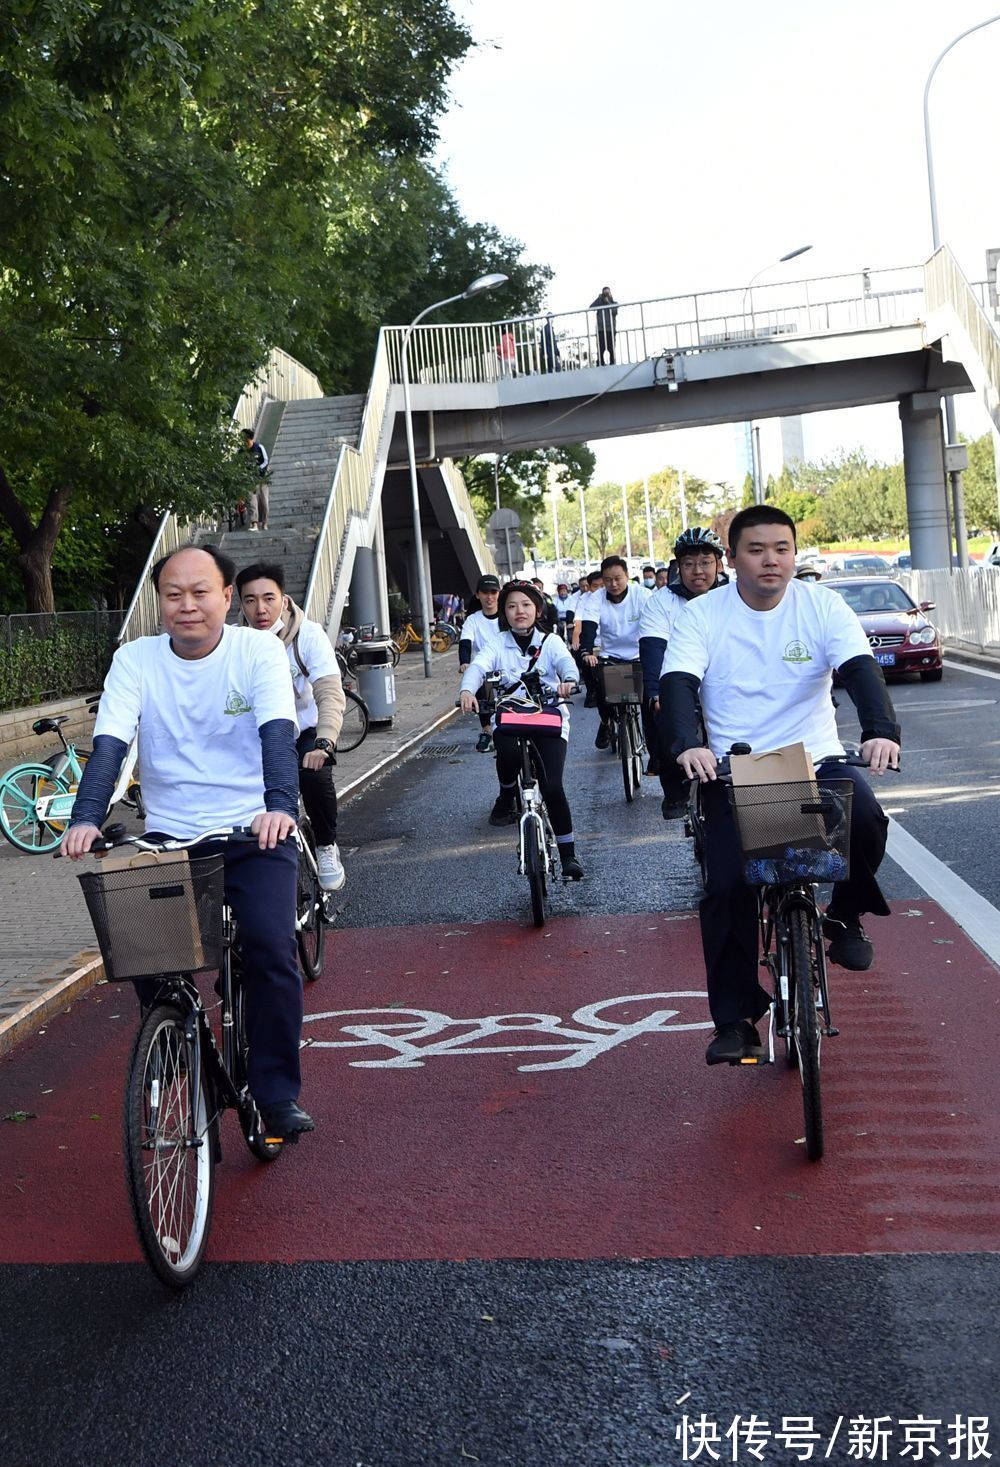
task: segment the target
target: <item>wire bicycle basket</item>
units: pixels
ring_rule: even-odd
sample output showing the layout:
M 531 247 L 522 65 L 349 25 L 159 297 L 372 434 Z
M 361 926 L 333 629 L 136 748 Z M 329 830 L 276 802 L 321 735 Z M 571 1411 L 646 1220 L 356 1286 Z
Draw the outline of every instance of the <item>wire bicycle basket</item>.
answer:
M 174 853 L 173 859 L 82 873 L 79 878 L 109 981 L 118 981 L 219 968 L 223 949 L 223 856 L 219 854 L 190 860 L 184 853 Z
M 850 824 L 854 787 L 850 780 L 833 780 L 818 786 L 812 781 L 728 786 L 728 797 L 733 810 L 743 858 L 744 880 L 752 886 L 845 880 L 849 873 Z

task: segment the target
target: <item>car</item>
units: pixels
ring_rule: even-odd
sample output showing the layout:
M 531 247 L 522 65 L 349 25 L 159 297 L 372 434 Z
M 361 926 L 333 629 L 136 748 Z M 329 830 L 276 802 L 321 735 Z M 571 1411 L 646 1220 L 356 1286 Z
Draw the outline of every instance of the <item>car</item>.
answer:
M 864 555 L 858 554 L 839 556 L 832 567 L 838 576 L 887 576 L 890 568 L 889 563 L 885 558 L 874 554 Z
M 1000 542 L 993 543 L 985 554 L 981 563 L 985 566 L 1000 567 Z
M 887 577 L 844 578 L 824 578 L 822 584 L 837 593 L 858 616 L 876 659 L 886 674 L 918 673 L 923 682 L 937 682 L 943 678 L 943 661 L 939 634 L 925 614 L 935 608 L 932 602 L 916 603 L 899 583 Z

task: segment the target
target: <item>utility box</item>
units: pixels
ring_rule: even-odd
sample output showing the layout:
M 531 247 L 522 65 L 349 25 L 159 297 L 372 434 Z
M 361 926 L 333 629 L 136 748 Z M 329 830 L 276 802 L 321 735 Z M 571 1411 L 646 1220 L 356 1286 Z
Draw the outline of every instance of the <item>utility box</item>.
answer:
M 356 643 L 354 648 L 359 692 L 368 707 L 371 724 L 389 723 L 393 721 L 396 709 L 396 690 L 390 640 L 384 639 Z
M 963 472 L 968 469 L 968 448 L 964 443 L 946 445 L 944 449 L 944 466 L 947 473 Z

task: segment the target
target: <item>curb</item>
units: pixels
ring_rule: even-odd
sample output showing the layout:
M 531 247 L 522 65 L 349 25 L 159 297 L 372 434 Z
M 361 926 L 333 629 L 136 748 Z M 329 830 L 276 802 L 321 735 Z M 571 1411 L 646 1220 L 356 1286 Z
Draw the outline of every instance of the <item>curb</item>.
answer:
M 51 972 L 56 981 L 52 987 L 28 1000 L 15 1012 L 0 1021 L 0 1056 L 5 1055 L 21 1040 L 34 1033 L 69 1002 L 81 995 L 105 976 L 102 958 L 90 951 L 85 950 L 78 953 L 64 965 L 57 965 Z M 29 981 L 36 983 L 48 976 L 44 973 Z
M 17 1010 L 0 1021 L 0 1056 L 6 1055 L 18 1042 L 34 1033 L 66 1005 L 103 979 L 104 967 L 101 957 L 88 949 L 78 953 L 68 961 L 29 979 L 32 984 L 43 982 L 51 975 L 53 986 L 29 999 Z M 387 754 L 368 770 L 358 775 L 338 792 L 338 801 L 345 801 L 359 793 L 376 776 L 411 750 L 457 714 L 457 708 L 451 708 L 407 738 L 402 745 Z

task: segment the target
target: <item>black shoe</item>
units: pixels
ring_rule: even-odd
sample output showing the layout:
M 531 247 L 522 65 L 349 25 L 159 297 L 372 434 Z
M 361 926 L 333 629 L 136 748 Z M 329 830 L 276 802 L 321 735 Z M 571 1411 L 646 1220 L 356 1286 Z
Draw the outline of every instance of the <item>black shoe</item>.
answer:
M 595 748 L 599 750 L 603 750 L 608 748 L 610 744 L 610 735 L 607 723 L 601 722 L 595 741 Z
M 293 1101 L 287 1101 L 260 1108 L 265 1139 L 295 1140 L 300 1134 L 313 1131 L 315 1127 L 313 1119 Z
M 562 873 L 564 879 L 576 881 L 581 880 L 584 874 L 583 869 L 577 857 L 573 855 L 561 859 Z
M 591 693 L 587 693 L 584 702 L 584 708 L 594 708 L 598 706 L 598 702 L 595 696 Z
M 746 1058 L 759 1057 L 764 1053 L 758 1032 L 753 1024 L 748 1020 L 743 1020 L 734 1024 L 721 1026 L 716 1029 L 713 1038 L 706 1051 L 706 1062 L 710 1065 L 725 1063 L 735 1064 Z
M 517 815 L 513 795 L 500 794 L 497 799 L 489 815 L 488 822 L 491 826 L 502 827 L 515 822 Z
M 492 747 L 492 736 L 488 730 L 483 730 L 478 738 L 476 746 L 476 751 L 482 753 L 488 753 Z
M 664 820 L 683 818 L 687 813 L 687 800 L 683 798 L 677 798 L 665 796 L 661 803 L 661 813 Z
M 645 772 L 646 776 L 658 776 L 660 772 L 660 763 L 658 755 L 650 754 Z
M 865 971 L 871 967 L 874 957 L 874 949 L 857 917 L 837 918 L 827 914 L 823 922 L 823 935 L 831 941 L 827 956 L 831 962 L 852 971 Z

